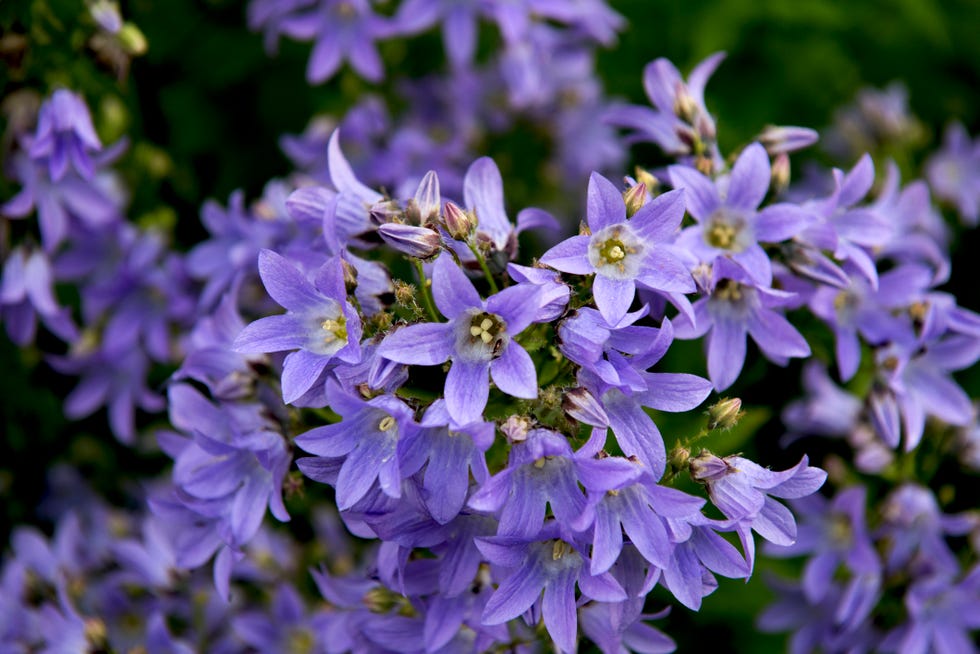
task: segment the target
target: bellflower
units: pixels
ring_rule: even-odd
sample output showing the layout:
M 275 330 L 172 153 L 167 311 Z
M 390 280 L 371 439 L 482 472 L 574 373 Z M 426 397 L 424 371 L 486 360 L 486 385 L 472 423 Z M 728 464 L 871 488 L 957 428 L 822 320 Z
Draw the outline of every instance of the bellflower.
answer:
M 29 146 L 29 153 L 32 160 L 46 162 L 52 183 L 60 181 L 71 166 L 82 179 L 91 180 L 95 174 L 95 166 L 89 152 L 100 152 L 102 145 L 94 129 L 87 105 L 79 95 L 65 89 L 57 89 L 42 106 L 39 112 L 37 130 Z
M 328 388 L 331 408 L 343 417 L 341 422 L 312 429 L 296 438 L 296 443 L 306 451 L 321 457 L 344 458 L 336 483 L 338 507 L 342 510 L 348 509 L 366 495 L 376 482 L 387 497 L 397 498 L 401 496 L 401 479 L 407 475 L 402 471 L 405 442 L 418 438 L 418 426 L 409 407 L 395 396 L 382 395 L 366 401 L 354 396 L 331 384 Z
M 73 342 L 78 336 L 78 331 L 67 308 L 59 306 L 53 291 L 53 272 L 47 256 L 42 251 L 30 251 L 21 245 L 8 255 L 3 265 L 3 274 L 0 280 L 0 315 L 12 342 L 24 347 L 34 339 L 38 316 L 45 326 L 64 341 Z
M 483 614 L 483 622 L 487 624 L 499 624 L 520 616 L 540 602 L 545 627 L 559 649 L 564 652 L 573 652 L 576 647 L 578 621 L 574 586 L 579 585 L 583 598 L 611 602 L 626 600 L 626 594 L 620 585 L 608 572 L 597 575 L 588 573 L 588 560 L 579 544 L 560 535 L 557 524 L 553 523 L 531 538 L 501 537 L 479 539 L 476 544 L 491 563 L 513 572 L 503 580 L 487 604 Z
M 906 593 L 904 603 L 909 615 L 909 621 L 890 632 L 881 644 L 881 651 L 909 654 L 914 652 L 937 651 L 956 653 L 975 652 L 976 646 L 973 634 L 980 626 L 980 567 L 974 566 L 962 579 L 954 583 L 949 579 L 941 576 L 916 580 Z
M 758 285 L 769 286 L 772 279 L 771 261 L 759 243 L 785 241 L 798 233 L 812 220 L 807 212 L 795 205 L 786 203 L 771 205 L 758 212 L 758 208 L 770 187 L 771 173 L 769 159 L 762 145 L 754 142 L 742 151 L 728 176 L 721 177 L 713 181 L 694 168 L 678 165 L 670 166 L 669 173 L 672 184 L 677 188 L 684 189 L 687 210 L 698 223 L 686 228 L 678 238 L 677 245 L 685 248 L 703 263 L 712 264 L 717 258 L 727 257 L 742 267 Z
M 743 457 L 731 456 L 722 459 L 706 451 L 690 461 L 691 477 L 705 484 L 712 502 L 728 518 L 734 521 L 743 545 L 749 565 L 753 564 L 755 545 L 749 530 L 754 530 L 769 542 L 788 546 L 796 540 L 797 528 L 793 515 L 784 505 L 774 500 L 773 497 L 793 499 L 811 495 L 822 486 L 828 475 L 821 469 L 809 466 L 806 455 L 794 468 L 780 472 L 773 472 Z
M 486 405 L 489 393 L 488 373 L 500 390 L 515 397 L 534 399 L 538 394 L 537 379 L 534 365 L 528 352 L 513 339 L 531 323 L 539 309 L 539 290 L 535 284 L 521 284 L 505 289 L 485 300 L 481 299 L 474 286 L 448 254 L 443 254 L 435 263 L 432 280 L 432 292 L 439 311 L 450 319 L 450 323 L 425 323 L 403 327 L 386 336 L 379 349 L 380 355 L 391 360 L 412 365 L 436 365 L 452 359 L 445 387 L 446 406 L 452 419 L 463 425 L 479 420 Z
M 676 191 L 667 193 L 646 204 L 631 218 L 627 220 L 627 209 L 622 195 L 612 183 L 595 172 L 589 181 L 587 218 L 591 235 L 574 236 L 548 250 L 541 258 L 540 262 L 563 272 L 580 275 L 595 274 L 592 290 L 596 306 L 609 323 L 615 325 L 625 316 L 635 296 L 637 285 L 664 292 L 693 292 L 696 288 L 686 265 L 665 245 L 676 232 L 683 217 L 683 194 Z
M 259 256 L 259 273 L 270 296 L 287 309 L 287 313 L 259 319 L 247 326 L 235 340 L 235 351 L 247 353 L 299 350 L 287 355 L 283 366 L 282 389 L 284 402 L 293 402 L 310 390 L 333 359 L 355 364 L 360 358 L 361 321 L 357 313 L 347 298 L 340 261 L 332 258 L 318 270 L 315 284 L 282 256 L 270 250 L 262 250 Z
M 783 362 L 789 357 L 804 357 L 810 354 L 810 347 L 796 329 L 780 314 L 772 309 L 786 303 L 792 295 L 782 291 L 755 286 L 739 268 L 715 264 L 715 279 L 710 296 L 700 299 L 694 304 L 695 322 L 682 313 L 675 320 L 675 332 L 681 339 L 697 338 L 711 331 L 707 338 L 708 372 L 716 390 L 724 390 L 734 382 L 743 367 L 746 353 L 746 336 L 750 335 L 770 361 Z M 726 274 L 731 276 L 717 278 Z
M 955 206 L 963 223 L 975 227 L 980 219 L 980 139 L 972 140 L 961 123 L 952 123 L 946 129 L 943 139 L 943 148 L 931 156 L 926 163 L 926 176 L 931 188 L 938 198 Z
M 507 467 L 488 480 L 470 497 L 468 505 L 476 510 L 500 513 L 498 535 L 531 537 L 541 529 L 548 505 L 559 523 L 568 524 L 582 513 L 585 507 L 585 498 L 578 486 L 598 491 L 605 491 L 622 485 L 640 474 L 640 468 L 621 457 L 593 459 L 588 452 L 573 453 L 566 439 L 558 433 L 543 429 L 535 429 L 528 433 L 525 440 L 514 444 L 511 449 Z

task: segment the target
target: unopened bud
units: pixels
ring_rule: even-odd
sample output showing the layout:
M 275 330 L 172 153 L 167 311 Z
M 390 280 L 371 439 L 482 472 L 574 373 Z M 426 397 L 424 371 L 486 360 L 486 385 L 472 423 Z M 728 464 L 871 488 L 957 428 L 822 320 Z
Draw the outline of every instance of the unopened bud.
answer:
M 814 130 L 807 128 L 791 126 L 767 126 L 758 137 L 758 141 L 763 145 L 770 156 L 797 151 L 813 144 L 818 140 L 818 133 Z
M 589 391 L 583 388 L 576 388 L 565 393 L 562 402 L 562 409 L 572 418 L 589 425 L 599 427 L 608 427 L 609 419 L 603 407 Z
M 393 285 L 396 304 L 401 305 L 407 305 L 414 301 L 415 295 L 415 290 L 413 286 L 400 280 L 394 280 Z
M 97 0 L 89 6 L 89 11 L 91 16 L 102 29 L 110 33 L 115 34 L 119 32 L 122 27 L 123 23 L 120 13 L 118 3 L 110 0 Z
M 134 23 L 126 22 L 122 27 L 117 34 L 119 41 L 127 53 L 133 56 L 140 56 L 146 53 L 148 46 L 146 38 L 140 29 Z
M 97 649 L 104 648 L 107 643 L 107 631 L 105 623 L 101 619 L 95 618 L 90 618 L 85 620 L 83 629 L 85 638 L 90 645 Z
M 674 470 L 679 471 L 686 469 L 688 467 L 690 460 L 690 450 L 680 445 L 676 445 L 671 451 L 669 457 L 669 464 Z
M 416 211 L 418 212 L 418 222 L 412 224 L 418 224 L 423 225 L 434 222 L 438 219 L 441 199 L 440 194 L 440 187 L 438 177 L 435 171 L 429 170 L 421 181 L 413 199 Z
M 720 429 L 726 431 L 734 427 L 745 414 L 741 409 L 741 400 L 738 398 L 723 398 L 707 409 L 708 421 L 708 428 L 711 430 Z
M 465 211 L 453 202 L 448 202 L 445 204 L 444 217 L 445 225 L 448 232 L 453 239 L 463 241 L 467 241 L 475 229 L 477 222 L 475 216 Z
M 627 217 L 630 218 L 640 210 L 646 202 L 647 198 L 647 188 L 645 184 L 641 182 L 630 187 L 623 195 L 626 208 Z
M 674 113 L 682 120 L 692 125 L 699 112 L 698 105 L 686 87 L 683 83 L 677 83 L 674 105 Z
M 660 186 L 660 180 L 649 171 L 647 169 L 637 166 L 635 169 L 635 179 L 640 183 L 644 184 L 646 188 L 650 193 L 654 193 Z
M 773 160 L 771 171 L 771 186 L 773 193 L 778 195 L 788 187 L 791 174 L 790 160 L 788 154 L 784 153 L 779 153 Z
M 346 292 L 351 295 L 357 287 L 357 281 L 358 273 L 355 267 L 345 260 L 341 260 L 344 281 Z
M 425 227 L 393 223 L 378 226 L 378 233 L 385 242 L 400 252 L 414 258 L 425 259 L 431 257 L 440 250 L 442 240 L 439 234 L 433 230 Z
M 697 156 L 695 160 L 695 168 L 705 176 L 710 176 L 713 174 L 714 166 L 713 162 L 710 157 L 701 155 L 703 156 Z
M 528 434 L 532 427 L 532 422 L 527 416 L 510 415 L 501 426 L 501 430 L 511 442 L 521 442 L 526 440 Z
M 734 471 L 731 465 L 724 459 L 720 458 L 706 450 L 701 452 L 698 456 L 689 460 L 689 469 L 691 477 L 696 481 L 707 482 L 717 481 Z
M 384 200 L 378 202 L 371 206 L 368 213 L 370 221 L 374 224 L 378 226 L 396 222 L 401 222 L 405 215 L 394 200 Z

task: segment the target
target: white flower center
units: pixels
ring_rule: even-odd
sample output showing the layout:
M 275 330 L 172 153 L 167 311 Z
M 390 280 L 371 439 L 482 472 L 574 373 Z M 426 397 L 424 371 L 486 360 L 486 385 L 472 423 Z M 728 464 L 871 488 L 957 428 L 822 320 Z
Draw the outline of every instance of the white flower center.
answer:
M 607 227 L 595 233 L 591 238 L 588 251 L 588 259 L 598 274 L 615 279 L 633 279 L 638 276 L 644 248 L 643 243 L 627 224 L 619 224 Z
M 740 214 L 725 208 L 721 208 L 712 213 L 706 222 L 703 233 L 705 242 L 712 247 L 737 253 L 743 251 L 751 245 L 752 237 L 744 217 Z
M 500 353 L 509 339 L 506 330 L 506 324 L 500 316 L 483 311 L 471 310 L 459 318 L 456 329 L 456 353 L 465 360 L 472 361 L 488 361 Z

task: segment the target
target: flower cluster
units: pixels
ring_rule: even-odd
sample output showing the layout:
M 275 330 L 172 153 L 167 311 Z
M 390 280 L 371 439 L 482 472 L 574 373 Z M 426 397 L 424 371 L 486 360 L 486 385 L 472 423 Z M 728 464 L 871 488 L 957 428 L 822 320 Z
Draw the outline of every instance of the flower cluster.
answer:
M 273 50 L 282 36 L 314 43 L 306 78 L 325 83 L 347 63 L 363 79 L 380 83 L 386 72 L 377 44 L 441 26 L 450 73 L 403 86 L 404 112 L 392 118 L 380 96 L 363 98 L 340 121 L 315 119 L 305 134 L 282 139 L 296 172 L 269 182 L 253 203 L 240 191 L 200 209 L 206 239 L 179 249 L 153 221 L 126 222 L 129 201 L 118 163 L 128 144 L 103 145 L 82 95 L 58 88 L 13 135 L 4 171 L 20 188 L 4 205 L 0 317 L 11 340 L 23 348 L 47 344 L 38 322 L 61 344 L 46 360 L 56 371 L 80 378 L 63 407 L 74 420 L 107 406 L 110 429 L 122 446 L 167 464 L 162 475 L 144 481 L 127 511 L 107 506 L 70 467 L 51 471 L 51 495 L 39 511 L 54 533 L 16 526 L 0 570 L 0 651 L 420 652 L 575 651 L 588 640 L 603 652 L 670 652 L 676 644 L 652 622 L 666 617 L 674 602 L 696 612 L 724 578 L 750 579 L 763 557 L 806 556 L 800 581 L 773 580 L 781 599 L 759 617 L 763 630 L 790 631 L 793 651 L 970 651 L 980 612 L 980 517 L 957 485 L 978 466 L 977 411 L 955 375 L 980 359 L 980 317 L 940 288 L 950 277 L 950 231 L 929 194 L 955 206 L 964 223 L 975 223 L 980 174 L 975 144 L 955 125 L 926 166 L 926 179 L 902 184 L 897 165 L 860 156 L 853 166 L 793 181 L 789 155 L 816 142 L 818 133 L 804 127 L 768 127 L 736 152 L 724 152 L 704 92 L 724 53 L 712 54 L 685 78 L 666 58 L 648 64 L 642 78 L 651 107 L 608 103 L 592 73 L 592 48 L 612 42 L 623 20 L 600 0 L 407 0 L 388 10 L 370 0 L 251 0 L 248 21 Z M 581 211 L 509 207 L 502 170 L 476 150 L 486 135 L 528 118 L 553 130 L 562 185 L 585 196 Z M 802 358 L 804 396 L 782 412 L 794 446 L 807 445 L 789 461 L 731 437 L 751 407 L 721 391 L 744 392 L 769 363 L 784 367 Z M 827 142 L 877 148 L 892 139 L 908 144 L 915 127 L 903 90 L 864 94 Z M 652 142 L 667 156 L 665 166 L 621 174 L 622 142 Z M 114 3 L 98 2 L 90 10 L 106 40 L 127 30 Z M 482 23 L 494 24 L 501 46 L 484 60 L 476 45 Z M 821 436 L 845 440 L 854 457 L 827 456 Z M 158 414 L 149 430 L 135 409 Z

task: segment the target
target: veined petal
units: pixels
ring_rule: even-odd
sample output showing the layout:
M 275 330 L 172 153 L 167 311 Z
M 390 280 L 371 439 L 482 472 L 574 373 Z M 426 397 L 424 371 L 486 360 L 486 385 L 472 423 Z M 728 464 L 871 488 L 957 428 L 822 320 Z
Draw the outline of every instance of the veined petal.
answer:
M 446 379 L 445 396 L 447 408 L 451 417 L 459 424 L 467 424 L 481 419 L 489 394 L 489 383 L 488 374 L 489 362 L 471 362 L 457 359 L 453 362 Z
M 378 355 L 392 361 L 413 365 L 436 365 L 447 361 L 453 352 L 453 341 L 452 326 L 447 323 L 421 323 L 400 328 L 387 335 L 377 349 Z
M 603 317 L 610 324 L 614 325 L 619 323 L 629 310 L 635 296 L 635 284 L 633 280 L 627 280 L 613 279 L 597 273 L 594 279 L 592 291 L 596 305 Z
M 540 262 L 562 272 L 573 274 L 584 275 L 594 272 L 594 268 L 588 260 L 588 250 L 590 237 L 585 235 L 578 235 L 565 240 L 549 249 L 541 258 Z
M 649 390 L 636 396 L 642 405 L 659 410 L 673 412 L 680 412 L 690 410 L 698 406 L 710 393 L 712 389 L 711 382 L 695 375 L 680 373 L 648 373 L 644 375 Z
M 283 401 L 288 404 L 298 399 L 310 389 L 319 378 L 328 361 L 329 357 L 312 353 L 304 350 L 300 350 L 287 355 L 283 365 L 282 384 Z
M 490 363 L 490 374 L 494 382 L 500 390 L 512 396 L 527 399 L 535 399 L 538 394 L 537 376 L 533 361 L 525 349 L 515 342 L 512 341 L 505 346 L 501 355 Z
M 272 250 L 264 249 L 259 252 L 258 264 L 259 272 L 266 290 L 275 301 L 288 310 L 299 312 L 304 312 L 313 307 L 318 307 L 324 305 L 324 299 L 302 273 L 282 256 Z
M 507 218 L 504 204 L 503 183 L 498 167 L 490 157 L 482 157 L 471 164 L 464 177 L 464 200 L 468 208 L 476 212 L 478 223 L 478 229 L 490 235 L 498 246 L 504 243 L 513 228 Z
M 678 232 L 685 212 L 685 198 L 683 189 L 676 189 L 658 196 L 639 209 L 629 222 L 630 226 L 644 239 L 653 242 L 661 242 L 669 240 Z
M 564 652 L 572 652 L 576 650 L 577 630 L 577 612 L 574 591 L 577 569 L 570 567 L 564 569 L 545 586 L 542 607 L 543 620 L 548 631 L 557 646 Z
M 721 391 L 729 387 L 737 378 L 743 366 L 746 353 L 746 333 L 742 326 L 726 320 L 716 320 L 708 338 L 708 366 L 709 376 L 713 383 L 716 390 Z
M 770 358 L 803 357 L 810 355 L 810 347 L 800 333 L 781 315 L 771 310 L 760 308 L 748 325 L 748 331 L 761 350 Z
M 257 353 L 274 352 L 298 349 L 306 345 L 308 338 L 303 322 L 295 316 L 290 314 L 282 314 L 261 318 L 246 326 L 233 342 L 233 348 L 236 352 L 249 353 Z
M 753 210 L 757 208 L 764 198 L 769 187 L 771 175 L 769 160 L 764 147 L 756 141 L 745 148 L 736 161 L 732 170 L 725 204 L 738 209 Z
M 626 209 L 622 194 L 612 183 L 600 174 L 593 172 L 589 180 L 587 199 L 587 221 L 591 231 L 596 232 L 610 225 L 626 222 Z
M 435 302 L 441 313 L 448 318 L 454 318 L 467 309 L 483 306 L 483 302 L 472 283 L 455 263 L 450 255 L 444 253 L 436 261 L 432 275 L 432 291 Z
M 533 561 L 527 561 L 513 574 L 500 584 L 487 603 L 482 616 L 482 623 L 489 625 L 501 624 L 522 614 L 529 609 L 540 596 L 545 582 L 540 566 Z
M 694 168 L 680 165 L 673 165 L 668 168 L 670 179 L 674 187 L 685 191 L 684 197 L 688 212 L 697 220 L 701 222 L 710 216 L 712 212 L 716 210 L 721 203 L 717 190 L 713 182 Z

